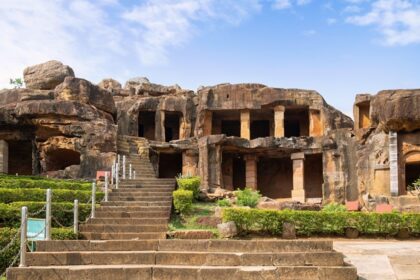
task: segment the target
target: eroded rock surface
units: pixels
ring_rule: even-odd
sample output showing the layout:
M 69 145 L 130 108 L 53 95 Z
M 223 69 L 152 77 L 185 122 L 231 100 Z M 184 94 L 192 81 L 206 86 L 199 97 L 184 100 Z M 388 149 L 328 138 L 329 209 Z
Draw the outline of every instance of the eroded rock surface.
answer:
M 23 72 L 26 88 L 36 90 L 51 90 L 55 88 L 59 84 L 63 82 L 65 78 L 69 76 L 74 77 L 75 76 L 73 70 L 69 66 L 65 65 L 58 61 L 53 60 L 47 62 L 25 68 L 24 73 Z

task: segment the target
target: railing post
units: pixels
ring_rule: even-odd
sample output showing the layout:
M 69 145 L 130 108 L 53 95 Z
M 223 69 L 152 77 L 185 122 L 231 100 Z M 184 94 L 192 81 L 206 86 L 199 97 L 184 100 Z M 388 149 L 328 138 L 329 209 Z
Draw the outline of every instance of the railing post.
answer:
M 114 184 L 115 172 L 115 160 L 112 165 L 111 172 L 111 186 L 115 185 Z
M 26 265 L 26 253 L 27 233 L 27 207 L 25 206 L 23 206 L 21 210 L 21 231 L 20 250 L 20 262 L 19 267 L 25 267 Z
M 118 154 L 117 157 L 117 163 L 120 164 L 120 154 Z
M 45 224 L 46 228 L 45 230 L 46 240 L 51 240 L 51 215 L 52 215 L 51 211 L 52 195 L 52 191 L 51 189 L 47 189 L 46 196 L 46 213 Z
M 78 234 L 78 224 L 79 218 L 78 220 L 79 213 L 78 204 L 78 200 L 76 200 L 78 199 L 74 200 L 74 210 L 73 208 L 74 212 L 74 232 L 77 236 Z
M 132 177 L 132 165 L 130 162 L 129 167 L 129 178 L 131 181 Z
M 119 163 L 117 163 L 116 166 L 116 189 L 120 188 L 119 187 Z
M 123 158 L 122 163 L 123 161 L 122 165 L 123 164 L 122 168 L 123 172 L 122 179 L 125 180 L 126 178 L 126 157 L 127 156 L 123 155 Z
M 106 170 L 105 175 L 105 192 L 104 196 L 105 194 L 104 201 L 107 202 L 108 202 L 108 190 L 109 186 L 108 177 L 108 173 Z
M 133 178 L 135 181 L 136 177 L 136 171 L 134 169 L 133 174 Z
M 91 198 L 92 203 L 91 214 L 91 218 L 95 218 L 95 214 L 96 198 L 96 182 L 93 182 L 92 185 L 92 200 Z

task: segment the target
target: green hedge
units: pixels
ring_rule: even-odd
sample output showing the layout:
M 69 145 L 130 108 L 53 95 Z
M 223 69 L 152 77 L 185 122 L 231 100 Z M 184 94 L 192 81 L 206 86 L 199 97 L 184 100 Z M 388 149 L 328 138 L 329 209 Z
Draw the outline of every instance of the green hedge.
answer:
M 36 215 L 31 215 L 31 213 L 37 212 L 45 206 L 45 202 L 13 202 L 15 203 L 6 204 L 0 203 L 0 225 L 8 227 L 19 227 L 20 223 L 21 215 L 21 209 L 24 205 L 28 207 L 29 217 L 34 218 L 45 218 L 45 211 L 42 212 Z M 67 202 L 62 202 L 60 203 L 52 203 L 52 214 L 62 225 L 67 226 L 73 226 L 73 203 Z M 89 216 L 91 209 L 91 204 L 83 204 L 82 202 L 79 206 L 79 221 L 84 221 Z M 53 219 L 52 222 L 53 227 L 60 227 Z
M 344 235 L 346 228 L 351 227 L 356 228 L 361 234 L 372 235 L 394 235 L 402 228 L 410 228 L 411 232 L 416 235 L 420 235 L 420 214 L 382 213 L 348 212 L 299 211 L 287 210 L 280 211 L 276 210 L 247 209 L 243 208 L 225 208 L 223 214 L 224 221 L 234 221 L 241 233 L 248 233 L 253 232 L 276 235 L 281 234 L 283 223 L 287 222 L 295 224 L 297 234 L 302 236 L 321 235 Z
M 179 190 L 174 191 L 173 194 L 173 198 L 174 206 L 177 211 L 182 214 L 186 214 L 190 212 L 192 208 L 193 198 L 193 192 L 190 190 L 177 189 Z
M 185 177 L 177 178 L 177 182 L 179 189 L 184 190 L 188 190 L 193 192 L 193 195 L 195 199 L 197 199 L 199 194 L 201 181 L 200 177 L 196 176 L 192 176 L 194 177 Z
M 83 190 L 87 191 L 91 190 L 91 183 L 87 182 L 74 181 L 68 180 L 59 180 L 47 179 L 40 177 L 36 179 L 29 177 L 22 177 L 0 176 L 0 188 L 15 189 L 23 188 L 52 189 L 60 189 L 79 190 Z
M 20 236 L 18 236 L 11 247 L 4 252 L 0 256 L 0 274 L 2 274 L 5 270 L 9 266 L 13 259 L 19 251 Z M 77 239 L 77 236 L 73 233 L 72 229 L 54 228 L 52 230 L 52 239 L 57 240 L 68 240 Z M 9 228 L 0 228 L 0 248 L 3 248 L 12 241 L 13 237 L 18 233 L 18 229 L 13 228 Z M 19 263 L 18 259 L 15 265 Z
M 46 190 L 37 188 L 21 189 L 16 189 L 0 188 L 0 203 L 8 203 L 20 201 L 45 201 L 46 197 Z M 88 202 L 91 197 L 91 191 L 82 191 L 70 190 L 56 189 L 52 191 L 52 201 L 57 202 L 73 202 L 76 198 L 81 202 Z M 96 199 L 100 202 L 105 194 L 101 192 L 96 192 Z

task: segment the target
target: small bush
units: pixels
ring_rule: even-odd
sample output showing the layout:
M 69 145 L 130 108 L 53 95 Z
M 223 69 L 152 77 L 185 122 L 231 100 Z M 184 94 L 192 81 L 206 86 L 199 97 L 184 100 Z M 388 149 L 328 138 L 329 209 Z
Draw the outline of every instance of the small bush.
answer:
M 237 200 L 237 205 L 242 206 L 248 206 L 252 208 L 254 208 L 256 207 L 261 196 L 261 194 L 257 191 L 255 191 L 250 188 L 246 188 L 243 190 L 239 190 L 239 188 L 236 192 Z
M 368 235 L 395 235 L 401 228 L 409 228 L 412 233 L 416 235 L 420 235 L 420 214 L 398 213 L 378 213 L 356 212 L 301 211 L 285 210 L 267 210 L 255 209 L 233 208 L 226 208 L 223 212 L 223 217 L 224 221 L 233 221 L 243 233 L 255 232 L 275 235 L 282 233 L 282 226 L 284 222 L 293 223 L 296 227 L 297 234 L 301 236 L 324 235 L 344 235 L 346 228 L 351 227 L 356 228 L 361 234 Z
M 193 192 L 193 196 L 196 200 L 197 199 L 199 194 L 201 181 L 200 177 L 196 176 L 192 177 L 190 177 L 184 178 L 185 177 L 179 178 L 178 176 L 177 181 L 177 182 L 179 189 L 184 190 L 188 190 Z
M 231 202 L 227 199 L 220 199 L 222 200 L 217 200 L 217 205 L 220 207 L 227 207 L 231 206 Z
M 321 211 L 328 212 L 346 212 L 347 210 L 345 205 L 337 203 L 329 203 L 323 207 Z
M 174 206 L 177 211 L 183 215 L 184 215 L 190 212 L 192 207 L 193 199 L 193 192 L 189 190 L 177 189 L 179 190 L 177 190 L 173 192 L 173 196 Z

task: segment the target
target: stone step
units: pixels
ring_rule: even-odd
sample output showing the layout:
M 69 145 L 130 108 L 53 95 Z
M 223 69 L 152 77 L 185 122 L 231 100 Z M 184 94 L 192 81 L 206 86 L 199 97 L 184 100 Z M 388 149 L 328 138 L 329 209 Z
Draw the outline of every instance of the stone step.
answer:
M 85 251 L 83 252 L 36 252 L 27 254 L 27 264 L 30 266 L 42 266 L 46 264 L 55 266 L 66 265 L 113 265 L 138 264 L 161 265 L 192 266 L 344 266 L 343 256 L 341 253 L 333 252 L 321 252 L 299 253 L 292 252 L 286 253 L 246 253 L 202 252 L 139 251 L 115 251 L 111 252 Z
M 149 212 L 141 211 L 132 211 L 128 212 L 122 211 L 105 211 L 107 210 L 100 211 L 100 209 L 96 209 L 96 217 L 99 218 L 119 218 L 117 219 L 126 218 L 132 218 L 130 219 L 137 218 L 164 218 L 167 220 L 169 220 L 170 211 L 147 211 Z
M 100 211 L 109 212 L 140 212 L 138 211 L 145 212 L 167 211 L 169 212 L 171 210 L 171 206 L 102 206 L 96 210 L 96 213 L 99 213 Z
M 89 223 L 87 224 L 80 225 L 80 232 L 84 232 L 107 233 L 127 233 L 160 232 L 167 232 L 167 225 L 147 225 L 139 224 L 141 225 L 125 224 L 91 224 Z
M 139 188 L 146 189 L 144 188 L 157 189 L 161 189 L 159 188 L 168 189 L 173 189 L 175 188 L 174 184 L 173 186 L 168 184 L 145 184 L 141 185 L 129 184 L 122 184 L 118 187 L 121 188 L 131 188 L 131 189 L 135 188 Z
M 171 201 L 156 202 L 146 201 L 110 201 L 106 202 L 101 202 L 101 206 L 134 206 L 139 207 L 158 206 L 171 206 Z
M 63 240 L 41 241 L 36 241 L 36 245 L 37 251 L 151 251 L 192 252 L 215 252 L 238 253 L 263 253 L 268 252 L 272 253 L 295 252 L 334 252 L 332 241 L 328 240 L 284 240 L 280 239 L 274 240 L 223 240 L 219 239 L 209 240 L 197 240 L 165 239 L 163 240 L 138 240 L 124 241 L 112 240 L 99 242 L 88 240 Z
M 166 188 L 169 190 L 165 190 L 165 188 L 157 188 L 159 189 L 152 188 L 140 187 L 138 188 L 126 188 L 114 189 L 113 188 L 112 193 L 121 194 L 139 194 L 147 193 L 151 194 L 158 193 L 166 194 L 167 193 L 172 193 L 173 188 Z
M 315 279 L 342 280 L 357 280 L 357 275 L 356 270 L 353 266 L 341 267 L 320 267 L 298 266 L 249 266 L 245 267 L 239 266 L 223 266 L 219 267 L 205 266 L 176 266 L 154 265 L 140 265 L 99 265 L 77 266 L 52 266 L 36 267 L 10 268 L 7 272 L 7 280 L 35 279 L 61 280 L 74 279 L 114 279 L 112 280 L 127 279 L 158 280 L 171 279 L 193 280 L 200 279 L 212 280 L 229 279 L 278 279 L 311 280 Z
M 166 238 L 166 232 L 154 232 L 132 233 L 110 232 L 104 232 L 100 233 L 94 232 L 81 232 L 81 233 L 83 237 L 89 240 L 105 240 L 103 241 L 112 240 L 129 240 L 150 239 L 162 239 Z
M 162 196 L 158 197 L 154 196 L 110 196 L 108 199 L 108 201 L 120 202 L 126 201 L 143 202 L 170 202 L 172 201 L 172 197 L 170 196 Z
M 170 191 L 165 192 L 153 191 L 134 191 L 132 192 L 113 192 L 109 193 L 109 197 L 172 197 L 172 192 Z
M 142 218 L 122 218 L 116 219 L 112 217 L 107 218 L 99 217 L 93 219 L 89 219 L 88 224 L 105 224 L 109 225 L 116 224 L 139 225 L 162 225 L 167 226 L 169 218 L 158 218 L 154 217 Z M 167 215 L 167 213 L 164 214 Z

